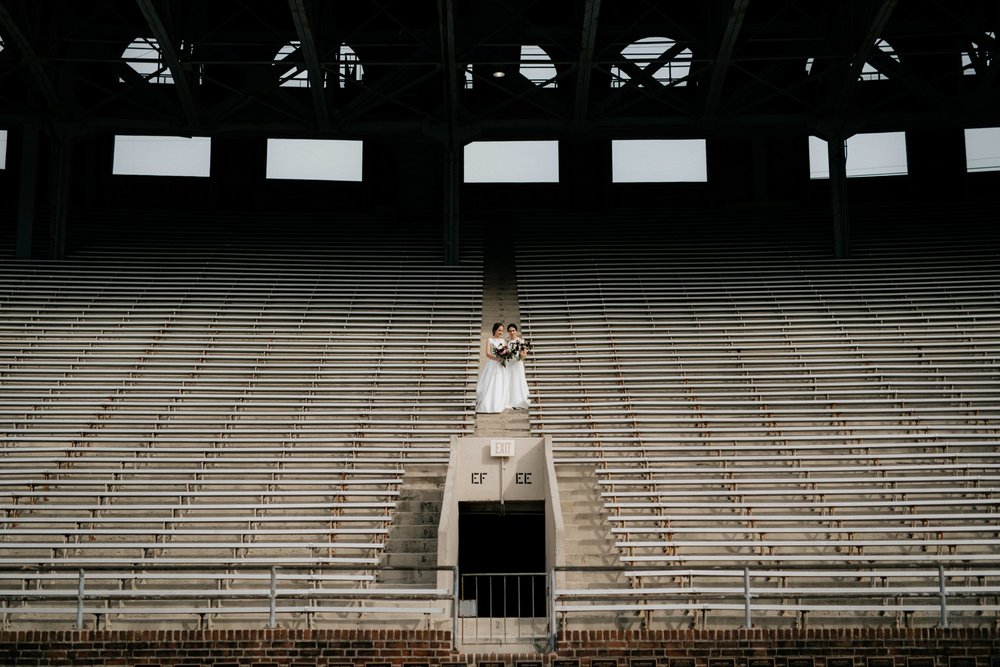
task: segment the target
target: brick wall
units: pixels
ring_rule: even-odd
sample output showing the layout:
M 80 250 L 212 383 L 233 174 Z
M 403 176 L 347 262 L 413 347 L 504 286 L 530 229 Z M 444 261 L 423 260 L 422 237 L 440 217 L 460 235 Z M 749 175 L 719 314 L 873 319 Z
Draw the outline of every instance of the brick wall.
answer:
M 786 629 L 714 630 L 673 630 L 630 633 L 613 631 L 571 632 L 560 636 L 558 658 L 580 658 L 580 667 L 587 667 L 592 659 L 615 659 L 620 667 L 629 667 L 633 660 L 654 660 L 657 667 L 832 667 L 938 667 L 1000 667 L 1000 637 L 997 632 L 982 628 L 892 630 L 872 628 L 798 630 Z M 837 659 L 851 659 L 849 664 Z
M 328 666 L 361 667 L 387 663 L 395 667 L 411 664 L 438 667 L 454 662 L 478 667 L 481 662 L 503 663 L 504 667 L 518 667 L 519 662 L 538 661 L 545 667 L 1000 667 L 1000 633 L 986 629 L 928 629 L 762 630 L 690 630 L 635 632 L 572 632 L 561 635 L 557 652 L 539 655 L 464 655 L 451 652 L 450 633 L 433 631 L 367 630 L 86 631 L 21 631 L 0 633 L 0 665 L 14 667 L 60 665 L 106 665 L 196 667 L 297 667 Z

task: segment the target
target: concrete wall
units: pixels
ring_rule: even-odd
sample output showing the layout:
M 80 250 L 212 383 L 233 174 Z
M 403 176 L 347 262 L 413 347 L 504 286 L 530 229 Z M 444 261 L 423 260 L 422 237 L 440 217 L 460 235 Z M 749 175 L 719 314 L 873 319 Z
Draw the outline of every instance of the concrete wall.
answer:
M 458 562 L 458 504 L 463 502 L 524 501 L 544 501 L 546 530 L 546 567 L 563 564 L 562 547 L 562 520 L 554 469 L 551 454 L 551 442 L 541 438 L 453 438 L 438 533 L 438 566 L 455 566 Z M 495 442 L 512 443 L 513 455 L 509 457 L 495 457 L 491 455 L 491 445 Z M 439 576 L 438 586 L 446 586 L 451 579 L 451 573 L 441 572 Z
M 454 490 L 457 502 L 484 501 L 545 501 L 545 458 L 544 441 L 540 438 L 482 438 L 462 438 L 457 440 L 457 473 Z M 495 457 L 490 454 L 492 442 L 512 445 L 513 454 L 508 457 Z

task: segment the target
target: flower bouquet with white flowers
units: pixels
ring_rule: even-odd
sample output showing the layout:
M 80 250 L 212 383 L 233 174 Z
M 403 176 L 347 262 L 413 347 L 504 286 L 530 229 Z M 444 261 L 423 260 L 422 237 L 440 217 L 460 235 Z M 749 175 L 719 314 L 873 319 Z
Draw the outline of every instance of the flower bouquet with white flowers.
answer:
M 517 358 L 519 351 L 515 350 L 513 346 L 506 343 L 502 343 L 498 345 L 492 346 L 493 355 L 501 366 L 506 366 L 507 361 Z
M 518 359 L 522 357 L 522 352 L 526 352 L 532 349 L 532 344 L 527 339 L 519 338 L 510 342 L 509 346 L 513 352 L 512 358 Z

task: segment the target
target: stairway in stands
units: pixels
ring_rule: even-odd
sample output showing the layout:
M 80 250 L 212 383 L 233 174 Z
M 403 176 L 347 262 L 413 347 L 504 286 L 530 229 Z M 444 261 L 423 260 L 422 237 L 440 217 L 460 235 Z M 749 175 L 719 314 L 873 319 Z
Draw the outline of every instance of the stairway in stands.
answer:
M 438 544 L 438 532 L 447 468 L 434 464 L 415 464 L 407 467 L 407 471 L 396 506 L 396 516 L 385 543 L 381 567 L 376 575 L 376 581 L 383 586 L 429 586 L 436 582 L 436 572 L 430 568 L 437 566 Z
M 487 339 L 492 335 L 491 327 L 494 322 L 501 322 L 505 327 L 511 323 L 519 323 L 520 315 L 513 243 L 489 243 L 484 247 L 483 292 L 482 310 L 483 314 L 480 341 L 479 365 L 480 371 L 487 361 L 484 350 Z M 509 410 L 498 414 L 477 413 L 475 434 L 479 436 L 530 437 L 530 433 L 527 413 L 522 410 Z

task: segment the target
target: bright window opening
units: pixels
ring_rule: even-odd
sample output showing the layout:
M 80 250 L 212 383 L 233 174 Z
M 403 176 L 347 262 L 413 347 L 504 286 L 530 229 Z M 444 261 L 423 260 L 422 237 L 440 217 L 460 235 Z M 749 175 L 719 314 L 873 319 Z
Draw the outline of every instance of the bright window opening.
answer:
M 650 37 L 639 40 L 623 49 L 621 55 L 659 84 L 683 86 L 687 84 L 686 79 L 690 72 L 692 53 L 689 48 L 682 48 L 672 39 L 661 37 Z M 615 64 L 611 69 L 611 88 L 619 88 L 625 86 L 632 77 L 632 67 L 625 67 Z M 645 82 L 639 81 L 636 85 L 643 86 Z
M 138 136 L 120 135 L 115 137 L 113 169 L 113 174 L 121 175 L 170 176 L 182 176 L 205 177 L 210 176 L 211 151 L 211 139 L 206 137 Z
M 267 151 L 266 178 L 274 179 L 336 181 L 362 182 L 363 141 L 333 140 L 282 139 L 268 139 Z
M 613 182 L 620 183 L 707 182 L 706 144 L 703 139 L 692 140 L 612 140 L 612 172 Z
M 345 88 L 351 82 L 362 82 L 364 74 L 364 68 L 354 50 L 346 44 L 341 44 L 338 50 L 338 62 L 339 88 Z
M 473 64 L 468 64 L 464 70 L 464 89 L 469 90 L 473 89 L 474 85 Z
M 312 85 L 304 60 L 300 41 L 291 41 L 279 49 L 274 58 L 275 65 L 287 67 L 279 78 L 279 87 L 292 87 L 307 88 Z M 352 81 L 358 82 L 362 80 L 364 71 L 359 59 L 351 47 L 342 43 L 337 50 L 338 67 L 338 88 L 345 88 Z M 324 87 L 327 87 L 327 78 L 325 70 L 322 74 Z
M 1000 171 L 1000 127 L 965 129 L 965 140 L 967 171 L 971 172 L 992 171 Z
M 535 85 L 547 88 L 557 88 L 556 76 L 558 72 L 547 53 L 538 45 L 521 45 L 519 73 Z
M 275 63 L 283 65 L 291 65 L 279 78 L 279 87 L 297 87 L 306 88 L 311 85 L 308 73 L 303 62 L 301 62 L 301 55 L 300 42 L 293 41 L 284 45 L 279 49 L 274 58 Z
M 899 176 L 908 174 L 905 136 L 903 132 L 859 134 L 849 138 L 846 143 L 846 174 L 848 178 L 880 176 Z M 817 137 L 809 137 L 810 179 L 829 179 L 829 167 L 827 142 Z
M 7 130 L 0 130 L 0 169 L 6 169 L 7 140 L 8 133 Z
M 144 37 L 140 37 L 133 41 L 123 52 L 122 57 L 128 66 L 148 82 L 158 84 L 174 84 L 173 76 L 163 57 L 162 51 L 155 39 Z M 200 66 L 198 66 L 197 82 L 201 84 L 202 76 Z M 124 82 L 123 78 L 119 78 L 119 82 Z M 182 43 L 181 52 L 185 48 Z
M 464 152 L 464 182 L 469 183 L 554 183 L 559 182 L 559 153 L 557 141 L 508 141 L 504 142 L 474 142 L 466 146 Z
M 996 38 L 995 32 L 991 31 L 985 33 L 986 39 L 981 40 L 971 43 L 970 49 L 962 54 L 963 75 L 975 75 L 981 73 L 985 73 L 988 69 L 992 62 L 992 50 L 989 45 L 995 44 Z
M 809 147 L 810 179 L 829 179 L 829 164 L 827 150 L 827 142 L 821 138 L 810 136 L 808 145 Z
M 865 62 L 860 75 L 860 80 L 885 80 L 889 78 L 869 62 Z M 898 63 L 900 58 L 894 51 L 892 47 L 883 39 L 878 39 L 875 45 L 875 49 L 882 53 L 882 54 L 891 58 Z

